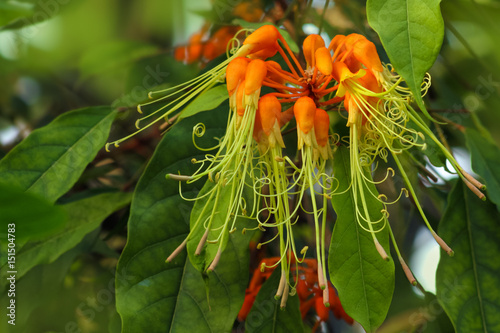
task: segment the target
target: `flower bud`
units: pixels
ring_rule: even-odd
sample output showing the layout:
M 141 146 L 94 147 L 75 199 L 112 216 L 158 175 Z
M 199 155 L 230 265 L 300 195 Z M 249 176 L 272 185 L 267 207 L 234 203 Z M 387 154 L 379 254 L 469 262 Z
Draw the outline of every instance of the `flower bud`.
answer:
M 264 79 L 267 73 L 267 69 L 266 64 L 263 60 L 258 59 L 254 59 L 248 64 L 246 72 L 245 87 L 245 95 L 249 95 L 255 92 L 261 88 Z
M 330 126 L 328 113 L 325 110 L 317 108 L 314 119 L 314 128 L 315 132 L 316 140 L 319 146 L 325 146 L 328 141 L 329 125 Z
M 227 67 L 226 72 L 226 83 L 229 96 L 232 96 L 236 89 L 238 85 L 241 81 L 245 80 L 245 76 L 249 60 L 248 58 L 241 57 L 237 57 L 230 62 Z
M 294 113 L 298 126 L 303 133 L 306 134 L 313 128 L 314 124 L 314 120 L 316 112 L 316 105 L 310 97 L 305 96 L 300 98 L 295 102 L 294 107 Z
M 279 122 L 281 111 L 281 105 L 278 99 L 273 95 L 265 95 L 260 98 L 259 103 L 260 118 L 261 122 L 262 128 L 266 135 L 270 136 L 269 135 L 276 122 Z

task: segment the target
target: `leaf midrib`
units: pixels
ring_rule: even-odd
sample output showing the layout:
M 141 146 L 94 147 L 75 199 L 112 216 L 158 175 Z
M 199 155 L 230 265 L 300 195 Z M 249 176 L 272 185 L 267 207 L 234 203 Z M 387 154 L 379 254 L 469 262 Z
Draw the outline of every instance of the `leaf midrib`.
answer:
M 410 56 L 410 64 L 412 71 L 412 79 L 413 83 L 417 85 L 416 79 L 414 74 L 415 72 L 415 68 L 413 58 L 412 45 L 411 40 L 410 23 L 409 16 L 410 18 L 409 7 L 409 3 L 408 5 L 409 0 L 407 0 L 406 2 L 405 0 L 406 8 L 406 20 L 407 24 L 408 40 L 408 49 Z
M 469 237 L 469 243 L 471 251 L 472 269 L 474 273 L 474 276 L 478 298 L 480 310 L 483 327 L 483 332 L 487 333 L 486 326 L 485 318 L 485 314 L 481 292 L 479 286 L 479 282 L 477 269 L 476 256 L 473 242 L 472 237 L 472 224 L 470 216 L 470 210 L 469 203 L 466 197 L 468 195 L 463 191 L 464 196 L 464 200 L 466 215 L 466 221 L 467 229 Z
M 359 226 L 355 220 L 356 233 L 358 249 L 358 254 L 360 265 L 360 272 L 362 276 L 363 278 L 364 276 L 363 269 L 363 262 L 361 253 L 361 249 L 359 235 Z M 350 174 L 346 171 L 351 170 L 347 168 L 349 167 L 350 169 L 350 164 L 348 167 L 346 158 L 344 156 L 343 160 L 344 172 L 346 175 Z M 367 302 L 365 301 L 364 303 L 365 303 L 369 324 L 370 322 L 370 330 L 371 328 L 371 321 L 369 313 L 370 313 L 370 310 Z M 367 294 L 365 282 L 364 278 L 362 279 L 364 298 L 366 300 L 367 298 Z M 351 203 L 351 207 L 353 208 L 353 212 L 357 211 L 356 210 L 355 204 L 353 199 L 353 195 L 349 196 Z
M 107 115 L 107 116 L 103 118 L 97 123 L 92 127 L 82 136 L 75 142 L 61 155 L 31 184 L 26 190 L 26 192 L 27 192 L 39 182 L 49 171 L 50 170 L 57 165 L 59 161 L 71 151 L 72 151 L 75 146 L 82 140 L 85 138 L 99 126 L 111 116 L 115 114 L 112 112 Z

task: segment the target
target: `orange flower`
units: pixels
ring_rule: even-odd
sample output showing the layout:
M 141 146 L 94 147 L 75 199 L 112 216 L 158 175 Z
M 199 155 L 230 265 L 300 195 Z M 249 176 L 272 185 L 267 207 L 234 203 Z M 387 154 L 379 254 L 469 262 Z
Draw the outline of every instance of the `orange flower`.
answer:
M 281 148 L 285 147 L 281 133 L 280 127 L 281 105 L 276 97 L 268 94 L 260 98 L 254 126 L 254 138 L 258 143 L 262 154 L 270 147 L 273 148 L 277 143 Z
M 309 134 L 311 130 L 314 126 L 314 119 L 316 112 L 316 105 L 312 98 L 305 96 L 300 98 L 295 102 L 294 107 L 294 113 L 297 123 L 298 149 L 301 150 L 304 144 L 309 146 L 313 146 L 312 136 Z
M 305 38 L 305 39 L 303 43 L 303 52 L 308 68 L 314 67 L 315 65 L 315 56 L 316 50 L 325 46 L 324 40 L 319 35 L 315 34 L 312 34 Z
M 335 290 L 329 282 L 328 284 L 329 296 L 326 307 L 323 297 L 323 291 L 318 284 L 316 278 L 318 265 L 316 259 L 305 259 L 304 264 L 296 267 L 297 263 L 292 261 L 291 272 L 298 272 L 294 278 L 297 281 L 296 290 L 300 303 L 300 311 L 303 319 L 305 319 L 310 310 L 313 309 L 318 317 L 311 331 L 315 332 L 321 322 L 326 322 L 329 318 L 331 309 L 337 319 L 342 319 L 352 326 L 354 320 L 345 313 Z M 257 295 L 265 281 L 270 277 L 276 266 L 275 265 L 280 259 L 278 256 L 273 258 L 263 259 L 260 264 L 254 271 L 252 278 L 246 291 L 245 299 L 242 307 L 238 315 L 238 320 L 244 321 L 250 312 Z M 263 271 L 260 267 L 266 267 Z

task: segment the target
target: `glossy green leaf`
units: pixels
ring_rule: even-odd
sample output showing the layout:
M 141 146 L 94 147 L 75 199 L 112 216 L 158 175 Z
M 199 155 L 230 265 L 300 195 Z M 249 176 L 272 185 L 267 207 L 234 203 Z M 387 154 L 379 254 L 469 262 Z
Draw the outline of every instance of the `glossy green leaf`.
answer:
M 371 234 L 361 228 L 355 218 L 355 205 L 350 189 L 350 169 L 349 150 L 344 147 L 340 147 L 335 154 L 334 175 L 339 182 L 338 194 L 332 194 L 332 203 L 337 215 L 337 220 L 334 227 L 329 253 L 329 270 L 332 283 L 338 292 L 341 303 L 347 314 L 362 325 L 367 332 L 373 332 L 381 325 L 387 314 L 391 302 L 394 289 L 394 263 L 391 259 L 384 261 L 376 249 Z M 375 220 L 380 217 L 382 206 L 377 200 L 370 196 L 365 197 L 370 215 Z M 377 238 L 388 254 L 389 252 L 389 233 L 387 227 L 383 231 L 377 232 Z M 365 193 L 369 188 L 375 195 L 378 190 L 370 183 L 365 189 Z
M 444 24 L 440 9 L 440 0 L 367 0 L 367 19 L 371 26 L 378 34 L 393 66 L 396 70 L 405 80 L 412 92 L 419 107 L 429 118 L 421 96 L 421 85 L 425 74 L 434 63 L 439 53 L 444 38 Z
M 115 113 L 109 107 L 91 107 L 67 112 L 58 117 L 48 125 L 34 131 L 24 140 L 10 151 L 0 162 L 0 182 L 10 184 L 28 192 L 40 195 L 52 202 L 68 191 L 78 179 L 85 168 L 93 159 L 106 142 Z
M 500 262 L 497 258 L 500 254 L 500 224 L 500 214 L 493 203 L 480 200 L 459 180 L 448 197 L 448 205 L 439 226 L 439 234 L 455 252 L 455 257 L 450 257 L 442 252 L 436 276 L 437 298 L 452 321 L 457 333 L 494 332 L 500 332 L 500 288 Z
M 281 271 L 278 266 L 262 286 L 246 319 L 245 324 L 245 332 L 250 333 L 304 333 L 304 328 L 300 311 L 300 302 L 297 294 L 288 297 L 285 309 L 280 309 L 280 300 L 276 300 L 274 297 L 278 288 L 281 275 Z
M 179 115 L 179 119 L 190 117 L 198 113 L 203 111 L 212 110 L 216 108 L 223 102 L 229 98 L 226 86 L 224 85 L 218 85 L 204 92 L 190 103 Z
M 242 19 L 235 19 L 234 21 L 233 19 L 233 24 L 238 25 L 244 28 L 251 29 L 257 29 L 262 26 L 264 25 L 271 24 L 268 22 L 248 22 Z M 290 48 L 292 52 L 297 53 L 299 52 L 299 48 L 295 41 L 286 30 L 279 28 L 278 29 L 279 31 Z
M 487 187 L 487 194 L 489 199 L 499 207 L 500 207 L 500 149 L 493 143 L 485 138 L 477 131 L 468 127 L 465 133 L 468 147 L 471 154 L 471 164 L 474 171 L 482 177 L 483 177 Z
M 63 210 L 59 207 L 34 194 L 24 192 L 10 186 L 4 184 L 0 184 L 0 234 L 6 232 L 9 224 L 15 224 L 15 236 L 16 240 L 38 239 L 49 234 L 53 233 L 62 228 L 67 220 Z
M 69 219 L 64 229 L 40 241 L 34 242 L 29 242 L 20 249 L 16 250 L 16 263 L 17 277 L 19 278 L 36 265 L 41 264 L 51 263 L 64 253 L 72 248 L 82 240 L 85 235 L 99 227 L 103 220 L 112 213 L 128 204 L 131 198 L 131 194 L 119 192 L 113 192 L 109 193 L 105 193 L 88 198 L 66 204 L 61 206 Z M 2 255 L 0 271 L 0 276 L 4 277 L 6 273 L 9 269 L 6 257 Z M 0 280 L 1 286 L 4 286 L 5 279 Z
M 129 239 L 118 264 L 117 291 L 117 309 L 122 318 L 123 332 L 230 332 L 238 312 L 242 304 L 248 279 L 248 251 L 249 235 L 243 235 L 238 231 L 231 234 L 226 249 L 215 271 L 209 274 L 205 282 L 201 273 L 192 266 L 184 249 L 170 264 L 164 261 L 188 235 L 192 202 L 183 200 L 179 194 L 179 185 L 177 181 L 165 178 L 166 173 L 192 174 L 197 167 L 190 162 L 192 158 L 201 158 L 204 153 L 196 149 L 192 142 L 192 130 L 197 121 L 202 122 L 206 125 L 206 134 L 197 144 L 206 147 L 214 146 L 217 142 L 212 138 L 221 136 L 225 127 L 228 107 L 226 102 L 221 107 L 210 112 L 200 114 L 197 119 L 189 118 L 175 125 L 163 138 L 136 188 L 132 204 L 128 227 Z M 202 184 L 182 185 L 182 194 L 186 197 L 195 197 Z

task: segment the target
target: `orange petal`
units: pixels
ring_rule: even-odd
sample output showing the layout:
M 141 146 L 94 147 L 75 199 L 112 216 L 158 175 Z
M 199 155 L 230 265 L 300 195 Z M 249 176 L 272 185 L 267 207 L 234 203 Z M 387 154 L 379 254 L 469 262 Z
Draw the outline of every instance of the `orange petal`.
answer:
M 315 54 L 315 58 L 316 66 L 321 73 L 325 75 L 330 75 L 332 72 L 332 63 L 330 51 L 325 47 L 321 47 L 316 50 Z
M 375 45 L 363 36 L 358 34 L 350 34 L 347 38 L 352 49 L 352 53 L 354 58 L 361 63 L 368 69 L 372 71 L 383 72 L 383 67 L 376 49 Z
M 282 69 L 279 63 L 269 60 L 270 61 L 266 61 L 266 63 L 268 70 L 268 74 L 267 76 L 270 80 L 279 84 L 283 84 L 285 81 L 284 77 L 283 77 L 274 71 L 270 70 L 270 68 L 272 68 L 278 71 L 280 71 Z
M 226 83 L 229 96 L 233 94 L 239 83 L 244 80 L 249 60 L 248 58 L 241 57 L 237 57 L 230 62 L 227 67 L 226 72 Z
M 345 80 L 350 79 L 354 79 L 359 78 L 365 75 L 366 71 L 361 69 L 356 72 L 352 72 L 348 66 L 343 62 L 334 62 L 332 68 L 332 72 L 331 74 L 333 77 L 337 82 L 341 83 Z
M 315 66 L 314 65 L 314 57 L 316 50 L 322 47 L 326 47 L 324 41 L 321 36 L 320 36 L 316 34 L 311 34 L 304 40 L 303 45 L 303 50 L 304 56 L 309 67 Z
M 375 75 L 370 71 L 365 72 L 367 73 L 363 77 L 359 78 L 358 82 L 364 87 L 373 92 L 378 93 L 382 92 L 383 88 L 379 85 Z
M 265 134 L 262 127 L 261 115 L 260 106 L 256 111 L 255 118 L 254 122 L 253 135 L 252 135 L 255 141 L 260 143 L 263 141 L 263 137 Z M 259 268 L 259 275 L 260 273 L 260 266 Z M 255 277 L 255 272 L 254 275 Z
M 321 297 L 315 297 L 315 309 L 320 321 L 326 322 L 328 320 L 329 314 L 329 308 L 325 307 L 324 303 L 323 302 L 323 298 Z
M 296 290 L 297 290 L 297 293 L 301 302 L 307 300 L 311 294 L 311 292 L 308 287 L 304 279 L 298 279 Z
M 177 61 L 184 61 L 187 57 L 187 46 L 180 46 L 175 48 L 174 56 Z
M 303 319 L 305 318 L 307 314 L 310 309 L 314 304 L 315 300 L 315 298 L 311 298 L 307 300 L 302 302 L 301 300 L 300 305 L 300 310 L 302 318 Z
M 358 42 L 355 46 L 353 50 L 354 57 L 362 63 L 369 69 L 372 71 L 383 72 L 383 67 L 378 54 L 376 48 L 374 44 L 368 41 L 365 42 Z
M 277 51 L 278 46 L 277 41 L 280 34 L 275 26 L 271 25 L 263 25 L 247 37 L 243 43 L 243 45 L 251 45 L 250 49 L 251 53 L 255 53 L 264 49 L 273 49 Z
M 203 58 L 208 61 L 212 60 L 213 59 L 218 56 L 215 44 L 211 41 L 208 41 L 205 45 L 203 51 Z
M 202 41 L 203 35 L 206 33 L 203 30 L 202 31 L 195 33 L 191 36 L 189 40 L 189 44 L 193 44 L 200 43 Z
M 248 64 L 246 72 L 245 81 L 245 95 L 249 95 L 261 88 L 264 79 L 267 73 L 267 69 L 266 64 L 263 60 L 258 59 L 254 59 Z
M 290 108 L 286 110 L 280 114 L 280 118 L 279 123 L 280 127 L 284 126 L 286 124 L 294 117 L 293 108 L 294 107 L 290 107 Z
M 258 106 L 262 128 L 266 135 L 269 135 L 277 120 L 279 122 L 281 111 L 281 105 L 278 100 L 274 95 L 268 95 L 265 95 L 259 99 L 259 106 Z
M 314 101 L 309 97 L 305 96 L 298 99 L 294 105 L 294 113 L 297 123 L 299 126 L 301 131 L 306 134 L 313 128 L 314 124 L 314 119 L 316 112 L 316 106 Z
M 192 63 L 196 61 L 201 57 L 203 48 L 203 44 L 199 43 L 195 44 L 193 44 L 188 46 L 187 63 Z
M 240 321 L 244 321 L 248 315 L 253 305 L 256 298 L 256 294 L 252 292 L 253 293 L 246 293 L 243 305 L 238 314 L 238 320 Z
M 253 59 L 259 59 L 264 60 L 268 58 L 272 57 L 276 54 L 278 49 L 276 48 L 266 48 L 253 53 L 251 53 L 247 56 L 250 58 Z
M 329 45 L 328 49 L 334 52 L 339 53 L 342 46 L 343 46 L 346 36 L 342 35 L 336 35 L 332 40 Z M 336 49 L 338 49 L 339 47 L 339 50 Z
M 314 121 L 314 125 L 316 140 L 319 146 L 325 146 L 328 141 L 329 125 L 330 126 L 328 113 L 325 110 L 317 108 L 316 111 Z
M 245 111 L 244 97 L 245 87 L 245 80 L 243 80 L 239 86 L 236 93 L 236 103 L 237 113 L 239 116 L 243 116 Z

